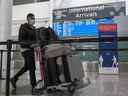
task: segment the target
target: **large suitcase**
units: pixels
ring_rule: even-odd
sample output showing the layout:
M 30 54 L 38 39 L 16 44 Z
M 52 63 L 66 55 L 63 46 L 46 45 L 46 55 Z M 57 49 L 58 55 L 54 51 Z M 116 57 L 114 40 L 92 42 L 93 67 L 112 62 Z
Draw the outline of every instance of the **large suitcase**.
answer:
M 70 47 L 68 47 L 63 44 L 50 44 L 46 46 L 45 55 L 47 58 L 59 57 L 59 56 L 71 54 L 72 51 Z
M 47 60 L 47 64 L 45 68 L 46 68 L 45 72 L 46 74 L 45 73 L 46 77 L 45 77 L 47 81 L 45 82 L 47 86 L 50 86 L 55 85 L 59 83 L 59 79 L 58 68 L 58 64 L 56 63 L 56 59 L 58 58 L 50 58 Z
M 77 55 L 70 55 L 68 56 L 67 57 L 68 63 L 68 67 L 71 81 L 78 80 L 82 80 L 84 76 L 84 73 L 81 61 L 80 62 L 80 57 Z
M 74 81 L 75 79 L 79 80 L 83 78 L 84 76 L 83 68 L 81 63 L 80 58 L 78 55 L 72 55 L 72 51 L 73 52 L 70 47 L 66 47 L 62 44 L 52 44 L 47 46 L 47 50 L 45 52 L 46 57 L 49 58 L 58 57 L 62 57 L 62 64 L 64 72 L 62 73 L 64 73 L 65 81 L 67 82 Z

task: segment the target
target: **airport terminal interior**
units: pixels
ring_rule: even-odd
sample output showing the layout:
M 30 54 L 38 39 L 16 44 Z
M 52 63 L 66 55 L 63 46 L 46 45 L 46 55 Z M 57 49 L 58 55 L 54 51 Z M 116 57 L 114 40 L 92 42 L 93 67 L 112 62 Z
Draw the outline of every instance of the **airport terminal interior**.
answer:
M 128 96 L 128 29 L 128 0 L 0 0 L 0 13 L 1 11 L 0 20 L 0 96 Z

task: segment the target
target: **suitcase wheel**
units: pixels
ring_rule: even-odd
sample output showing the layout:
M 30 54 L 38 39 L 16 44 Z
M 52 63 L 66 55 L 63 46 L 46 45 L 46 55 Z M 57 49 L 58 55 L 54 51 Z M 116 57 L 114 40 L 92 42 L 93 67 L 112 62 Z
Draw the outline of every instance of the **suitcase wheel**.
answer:
M 47 93 L 52 93 L 53 92 L 52 88 L 48 88 L 50 89 L 47 89 Z
M 68 90 L 70 93 L 74 93 L 76 89 L 74 85 L 70 85 L 68 86 Z
M 47 89 L 47 92 L 50 93 L 56 92 L 56 88 L 51 88 Z
M 54 91 L 52 92 L 56 92 L 57 89 L 55 88 L 51 89 Z
M 74 79 L 73 82 L 71 82 L 72 85 L 77 86 L 79 81 L 78 79 Z

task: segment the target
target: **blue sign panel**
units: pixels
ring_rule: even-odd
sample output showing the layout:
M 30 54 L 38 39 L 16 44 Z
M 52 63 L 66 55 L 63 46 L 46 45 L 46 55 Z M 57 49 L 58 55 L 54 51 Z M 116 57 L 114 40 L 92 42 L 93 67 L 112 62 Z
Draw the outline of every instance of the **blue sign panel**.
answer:
M 57 32 L 57 33 L 60 38 L 69 37 L 90 37 L 88 36 L 93 37 L 98 37 L 98 26 L 100 23 L 107 24 L 113 23 L 113 22 L 112 18 L 106 18 L 102 19 L 89 19 L 77 21 L 74 21 L 70 22 L 72 21 L 58 22 L 54 23 L 53 26 L 54 31 Z
M 118 58 L 118 54 L 116 48 L 117 50 L 117 25 L 115 24 L 101 24 L 99 28 L 99 38 L 102 38 L 102 40 L 103 41 L 99 42 L 99 49 L 101 49 L 99 52 L 99 60 L 102 67 L 110 67 L 112 68 L 117 67 Z M 108 41 L 104 38 L 109 38 L 109 41 Z M 113 50 L 108 50 L 110 49 L 115 49 Z M 101 50 L 104 49 L 106 50 Z

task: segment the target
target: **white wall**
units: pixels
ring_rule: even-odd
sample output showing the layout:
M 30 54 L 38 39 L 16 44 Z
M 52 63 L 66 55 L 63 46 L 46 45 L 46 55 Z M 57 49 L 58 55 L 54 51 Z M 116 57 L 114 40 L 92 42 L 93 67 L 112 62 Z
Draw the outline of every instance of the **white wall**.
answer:
M 13 14 L 12 19 L 13 17 L 12 28 L 12 33 L 11 33 L 13 40 L 15 36 L 16 38 L 14 39 L 17 39 L 18 34 L 20 25 L 26 22 L 26 15 L 29 13 L 34 13 L 36 17 L 36 23 L 35 25 L 36 27 L 47 26 L 49 22 L 50 12 L 50 2 L 40 2 L 42 3 L 37 3 L 29 4 L 21 5 L 13 6 Z
M 40 2 L 42 3 L 37 3 L 29 4 L 21 5 L 13 6 L 13 20 L 24 20 L 26 16 L 26 14 L 31 12 L 35 14 L 36 16 L 36 18 L 48 18 L 49 17 L 49 13 L 50 7 L 49 8 L 50 3 L 48 2 Z

